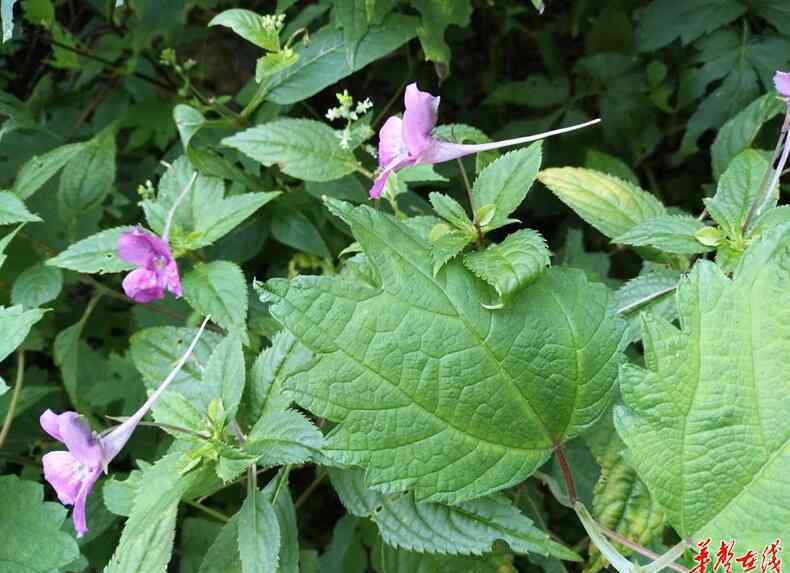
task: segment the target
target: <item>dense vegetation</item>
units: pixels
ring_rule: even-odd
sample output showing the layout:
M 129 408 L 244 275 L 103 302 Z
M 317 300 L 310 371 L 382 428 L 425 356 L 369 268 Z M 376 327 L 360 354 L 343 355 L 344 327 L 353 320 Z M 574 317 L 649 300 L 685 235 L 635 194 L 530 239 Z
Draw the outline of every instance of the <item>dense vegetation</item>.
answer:
M 789 155 L 790 9 L 784 0 L 517 1 L 437 0 L 0 0 L 0 501 L 0 572 L 479 573 L 601 571 L 781 571 L 781 543 L 790 538 L 790 217 L 780 181 Z

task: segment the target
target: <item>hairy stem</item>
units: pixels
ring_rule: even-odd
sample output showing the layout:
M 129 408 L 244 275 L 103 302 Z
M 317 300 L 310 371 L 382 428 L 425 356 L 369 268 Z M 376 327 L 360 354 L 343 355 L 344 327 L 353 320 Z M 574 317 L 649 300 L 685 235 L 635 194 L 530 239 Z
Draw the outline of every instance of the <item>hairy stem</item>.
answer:
M 0 433 L 0 447 L 2 447 L 7 436 L 11 428 L 22 387 L 24 377 L 25 363 L 25 355 L 24 350 L 17 350 L 17 372 L 14 389 L 11 398 L 7 413 Z

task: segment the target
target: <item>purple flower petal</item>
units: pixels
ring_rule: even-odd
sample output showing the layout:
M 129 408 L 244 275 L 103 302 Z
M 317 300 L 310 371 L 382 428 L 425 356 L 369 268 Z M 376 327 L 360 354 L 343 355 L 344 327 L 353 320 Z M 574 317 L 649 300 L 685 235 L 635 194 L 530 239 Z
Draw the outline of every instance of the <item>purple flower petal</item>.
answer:
M 400 157 L 408 154 L 408 151 L 403 140 L 402 133 L 403 129 L 402 120 L 396 116 L 391 116 L 384 124 L 379 132 L 378 160 L 380 167 L 385 167 Z
M 52 437 L 60 442 L 64 441 L 60 431 L 59 416 L 49 409 L 47 409 L 40 417 L 40 424 L 43 430 Z
M 406 87 L 405 98 L 405 110 L 403 118 L 402 138 L 411 156 L 418 157 L 432 142 L 431 133 L 437 121 L 437 115 L 440 98 L 419 90 L 415 82 Z
M 379 198 L 381 195 L 388 179 L 391 174 L 407 166 L 413 165 L 417 162 L 412 158 L 408 157 L 403 159 L 396 159 L 383 169 L 379 173 L 375 180 L 373 185 L 369 191 L 369 196 L 375 199 Z
M 58 416 L 60 434 L 63 438 L 63 442 L 67 447 L 70 453 L 83 465 L 92 468 L 97 467 L 101 468 L 104 464 L 104 458 L 99 441 L 95 437 L 87 421 L 81 416 L 74 412 L 66 412 Z
M 101 468 L 97 468 L 88 475 L 82 483 L 75 500 L 72 518 L 78 538 L 82 537 L 88 530 L 86 520 L 86 505 L 87 499 L 93 488 L 101 473 Z
M 165 285 L 172 294 L 178 298 L 182 297 L 182 291 L 180 278 L 178 268 L 176 262 L 171 260 L 171 262 L 167 265 L 163 271 Z
M 158 272 L 144 268 L 139 268 L 127 274 L 122 283 L 123 289 L 126 295 L 137 302 L 144 304 L 164 298 L 164 286 L 162 278 Z
M 61 503 L 65 505 L 73 505 L 75 501 L 82 483 L 81 468 L 83 467 L 75 457 L 70 452 L 64 451 L 54 451 L 46 454 L 42 457 L 42 461 L 45 479 L 53 486 Z
M 777 90 L 781 95 L 786 97 L 790 97 L 790 73 L 787 72 L 777 71 L 775 75 L 773 80 L 775 86 Z
M 157 259 L 162 259 L 171 260 L 172 256 L 168 243 L 157 236 L 137 226 L 137 228 L 122 234 L 118 241 L 118 253 L 120 258 L 132 264 L 145 267 L 154 270 L 154 264 Z

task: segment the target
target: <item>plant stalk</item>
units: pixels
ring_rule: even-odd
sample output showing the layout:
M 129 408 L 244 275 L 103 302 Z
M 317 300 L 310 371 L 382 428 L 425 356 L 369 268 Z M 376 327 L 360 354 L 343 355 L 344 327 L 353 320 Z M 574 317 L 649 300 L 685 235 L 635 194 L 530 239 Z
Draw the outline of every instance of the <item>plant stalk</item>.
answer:
M 14 389 L 11 398 L 8 409 L 0 434 L 0 447 L 2 447 L 6 438 L 10 431 L 21 391 L 23 383 L 25 366 L 25 352 L 21 349 L 17 351 L 17 372 Z

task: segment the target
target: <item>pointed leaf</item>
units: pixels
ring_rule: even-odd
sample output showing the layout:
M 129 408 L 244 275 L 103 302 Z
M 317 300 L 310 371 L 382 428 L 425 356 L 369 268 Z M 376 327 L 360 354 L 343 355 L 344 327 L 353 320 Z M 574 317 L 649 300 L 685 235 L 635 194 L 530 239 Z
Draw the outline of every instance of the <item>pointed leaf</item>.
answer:
M 23 165 L 17 175 L 14 185 L 13 191 L 21 199 L 28 199 L 45 184 L 62 168 L 83 149 L 85 143 L 73 143 L 56 148 L 39 156 L 34 156 Z
M 130 231 L 134 227 L 117 227 L 102 231 L 71 245 L 57 256 L 48 260 L 46 264 L 87 274 L 120 272 L 133 269 L 134 266 L 122 260 L 118 255 L 117 248 L 118 240 L 123 233 Z
M 624 325 L 610 314 L 608 290 L 601 284 L 590 284 L 579 270 L 554 269 L 513 297 L 509 313 L 491 312 L 480 306 L 493 301 L 492 291 L 459 263 L 451 263 L 434 279 L 429 244 L 394 218 L 367 207 L 354 208 L 332 200 L 332 209 L 348 222 L 382 282 L 379 288 L 344 277 L 302 276 L 292 281 L 272 280 L 265 285 L 263 295 L 271 304 L 272 315 L 317 357 L 310 367 L 291 374 L 285 383 L 301 405 L 339 424 L 325 441 L 324 454 L 346 463 L 368 466 L 368 482 L 386 492 L 414 488 L 418 499 L 457 501 L 474 498 L 522 481 L 551 455 L 554 445 L 574 436 L 598 417 L 609 401 L 620 356 L 617 349 Z M 550 419 L 541 413 L 550 409 Z
M 21 305 L 27 308 L 35 308 L 55 300 L 59 295 L 63 286 L 63 273 L 58 269 L 39 263 L 22 272 L 14 282 L 11 293 L 12 304 Z
M 36 215 L 32 214 L 18 196 L 8 191 L 0 191 L 0 225 L 4 225 L 23 222 L 39 222 L 43 220 Z
M 701 222 L 693 217 L 685 215 L 663 215 L 640 222 L 624 233 L 613 238 L 613 242 L 633 246 L 650 246 L 667 253 L 686 254 L 693 254 L 711 251 L 712 247 L 704 244 L 697 239 L 695 234 L 708 228 Z
M 231 334 L 223 339 L 213 351 L 203 374 L 203 383 L 218 389 L 227 419 L 233 420 L 244 389 L 246 371 L 242 346 L 238 336 Z
M 234 332 L 246 338 L 246 323 L 248 307 L 248 295 L 246 282 L 242 269 L 235 264 L 225 261 L 215 261 L 208 263 L 201 263 L 183 277 L 182 283 L 183 295 L 187 302 L 198 312 L 203 315 L 211 315 L 213 321 L 229 331 Z
M 2 361 L 22 343 L 27 336 L 30 330 L 43 316 L 45 311 L 37 309 L 28 310 L 24 310 L 22 306 L 12 306 L 10 307 L 0 307 L 0 332 L 2 332 L 2 336 L 0 336 L 0 361 Z
M 238 541 L 243 573 L 275 572 L 278 568 L 280 545 L 280 536 L 279 523 L 274 509 L 267 496 L 264 492 L 256 492 L 254 498 L 247 497 L 238 515 Z

